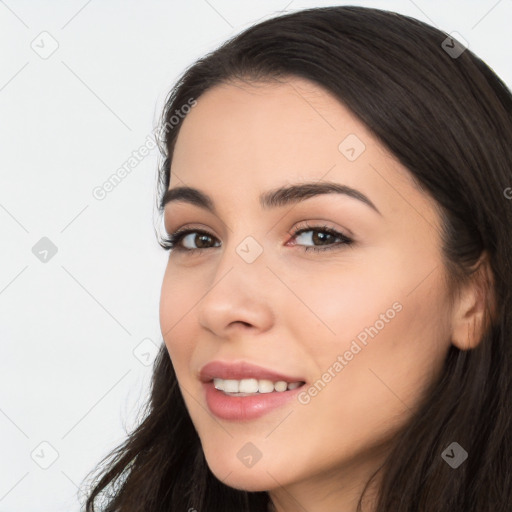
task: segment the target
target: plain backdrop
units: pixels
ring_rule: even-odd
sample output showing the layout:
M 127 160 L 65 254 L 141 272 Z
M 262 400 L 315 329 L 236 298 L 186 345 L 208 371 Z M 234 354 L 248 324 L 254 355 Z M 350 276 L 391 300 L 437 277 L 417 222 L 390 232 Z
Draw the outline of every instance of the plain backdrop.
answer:
M 264 18 L 309 7 L 348 4 L 393 10 L 420 19 L 448 33 L 458 32 L 468 44 L 510 87 L 512 83 L 512 0 L 464 1 L 399 0 L 340 2 L 269 0 L 257 2 L 226 0 L 156 1 L 45 1 L 0 0 L 0 226 L 1 240 L 0 291 L 0 512 L 67 512 L 80 510 L 79 484 L 100 459 L 125 439 L 125 430 L 135 426 L 138 411 L 147 399 L 153 359 L 162 342 L 158 314 L 160 287 L 168 254 L 158 246 L 154 230 L 158 149 L 152 149 L 134 165 L 133 153 L 146 144 L 158 121 L 166 95 L 184 69 L 196 59 L 220 45 L 226 39 Z M 124 164 L 131 171 L 100 199 L 94 193 Z

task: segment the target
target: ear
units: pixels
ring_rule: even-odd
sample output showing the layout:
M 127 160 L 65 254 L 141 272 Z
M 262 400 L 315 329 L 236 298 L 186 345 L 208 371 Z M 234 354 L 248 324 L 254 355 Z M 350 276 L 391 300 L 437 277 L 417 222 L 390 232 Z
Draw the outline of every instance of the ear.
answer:
M 483 335 L 490 325 L 490 321 L 495 320 L 496 310 L 494 284 L 494 277 L 487 251 L 484 251 L 475 266 L 475 270 L 469 279 L 469 283 L 462 286 L 457 303 L 453 310 L 451 343 L 461 350 L 469 350 L 475 348 L 480 342 Z

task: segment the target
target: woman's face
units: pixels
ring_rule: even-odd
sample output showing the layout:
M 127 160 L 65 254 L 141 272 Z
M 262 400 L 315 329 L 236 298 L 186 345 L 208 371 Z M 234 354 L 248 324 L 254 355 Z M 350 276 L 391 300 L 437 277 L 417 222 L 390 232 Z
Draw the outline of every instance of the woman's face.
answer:
M 160 324 L 185 402 L 201 441 L 209 467 L 218 479 L 237 489 L 270 490 L 283 503 L 293 499 L 305 507 L 310 495 L 316 504 L 343 481 L 358 496 L 359 482 L 367 479 L 389 446 L 388 440 L 410 416 L 426 387 L 437 375 L 450 344 L 450 305 L 441 260 L 440 221 L 433 200 L 415 187 L 408 171 L 388 153 L 368 129 L 333 97 L 315 84 L 295 77 L 283 84 L 222 84 L 207 91 L 184 119 L 173 156 L 169 190 L 191 186 L 210 198 L 211 210 L 192 199 L 192 195 L 181 195 L 165 205 L 165 226 L 169 234 L 181 228 L 200 231 L 185 235 L 170 254 L 161 290 Z M 283 380 L 243 366 L 225 373 L 216 367 L 202 376 L 200 370 L 214 360 L 230 365 L 249 363 L 297 382 L 305 382 L 301 387 L 284 391 L 273 390 L 269 381 Z M 241 381 L 246 392 L 257 389 L 263 392 L 234 397 L 214 388 L 214 382 L 203 383 L 217 376 L 229 381 Z M 320 191 L 315 188 L 329 184 L 354 189 L 354 194 Z M 283 187 L 311 187 L 277 195 L 272 202 L 267 194 Z M 215 381 L 217 386 L 234 391 L 239 382 Z

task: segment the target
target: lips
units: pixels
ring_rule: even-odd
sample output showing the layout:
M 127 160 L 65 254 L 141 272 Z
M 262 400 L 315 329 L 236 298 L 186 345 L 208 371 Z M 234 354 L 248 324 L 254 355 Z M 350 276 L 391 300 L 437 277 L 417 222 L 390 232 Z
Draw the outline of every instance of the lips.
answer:
M 296 397 L 306 380 L 302 377 L 273 370 L 249 363 L 245 361 L 228 362 L 218 361 L 212 361 L 201 368 L 199 375 L 203 387 L 204 399 L 210 412 L 217 417 L 224 420 L 238 422 L 255 420 L 288 403 Z M 271 392 L 232 393 L 217 388 L 214 384 L 214 378 L 224 382 L 223 386 L 234 381 L 247 382 L 247 379 L 257 379 L 260 386 L 263 381 L 278 384 L 280 388 L 284 385 L 294 383 L 302 384 L 286 390 L 275 390 Z
M 283 381 L 290 383 L 295 382 L 306 382 L 303 377 L 295 375 L 288 375 L 256 365 L 246 362 L 236 362 L 230 363 L 219 361 L 214 361 L 203 366 L 199 373 L 200 380 L 205 383 L 213 381 L 214 378 L 239 380 L 251 378 L 256 379 L 266 379 L 274 382 Z

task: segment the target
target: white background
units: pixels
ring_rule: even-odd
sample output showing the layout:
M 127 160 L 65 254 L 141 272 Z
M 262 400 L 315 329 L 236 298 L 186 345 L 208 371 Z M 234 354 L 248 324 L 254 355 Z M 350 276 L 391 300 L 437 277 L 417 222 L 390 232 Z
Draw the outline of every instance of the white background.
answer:
M 81 510 L 77 486 L 101 458 L 125 439 L 125 429 L 134 426 L 137 410 L 146 400 L 153 356 L 161 342 L 158 314 L 159 292 L 168 253 L 158 246 L 154 232 L 158 149 L 154 149 L 101 201 L 92 196 L 93 188 L 100 186 L 141 147 L 157 124 L 166 94 L 187 65 L 256 21 L 276 15 L 279 11 L 333 5 L 337 2 L 195 0 L 186 2 L 73 0 L 68 2 L 0 1 L 0 226 L 1 240 L 0 289 L 0 512 L 65 512 Z M 474 51 L 512 87 L 512 0 L 466 1 L 392 0 L 337 3 L 383 8 L 412 16 L 448 32 L 458 31 Z M 43 237 L 49 238 L 59 251 L 44 264 L 31 249 Z M 49 48 L 53 37 L 59 48 L 44 60 L 30 45 Z

